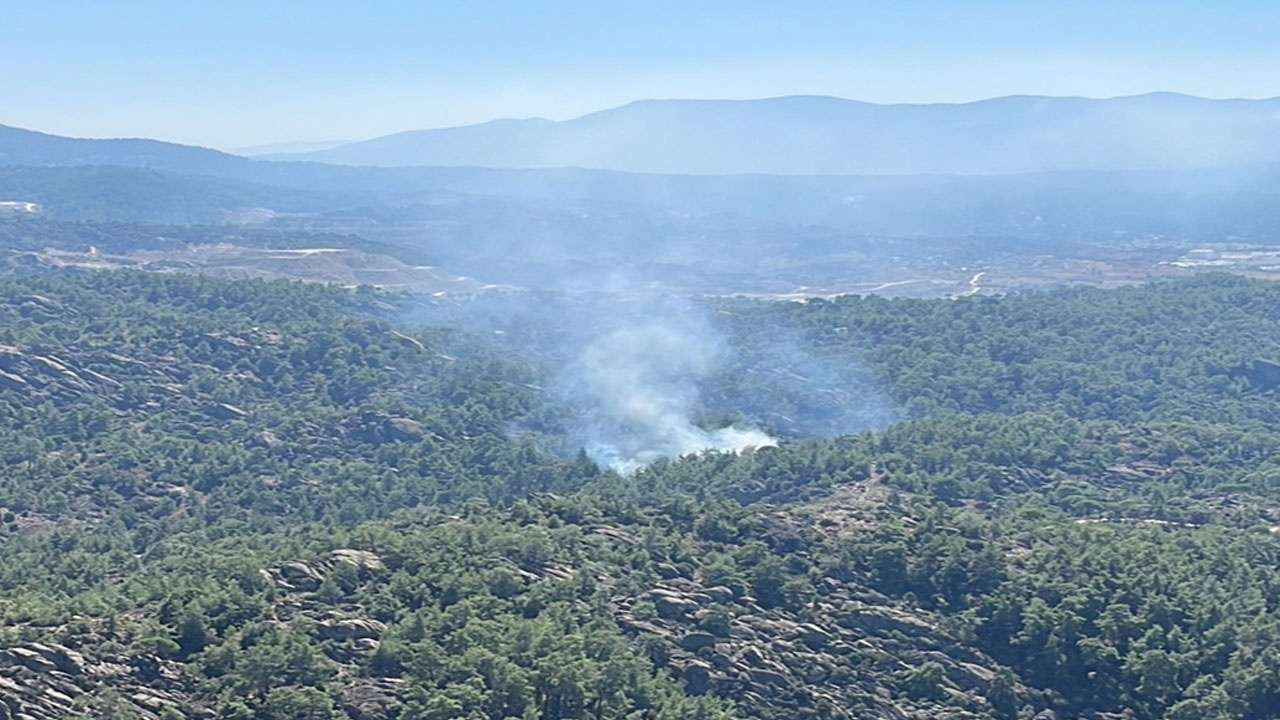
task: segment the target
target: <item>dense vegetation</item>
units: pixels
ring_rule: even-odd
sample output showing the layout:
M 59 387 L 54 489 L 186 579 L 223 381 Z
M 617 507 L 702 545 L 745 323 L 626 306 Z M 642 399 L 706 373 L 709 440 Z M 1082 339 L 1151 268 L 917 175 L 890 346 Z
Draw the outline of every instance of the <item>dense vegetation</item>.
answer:
M 878 382 L 888 426 L 855 435 L 814 440 L 768 416 L 755 417 L 773 430 L 796 431 L 778 447 L 660 462 L 630 478 L 603 472 L 581 454 L 547 452 L 559 411 L 542 387 L 547 363 L 536 324 L 515 322 L 529 337 L 404 324 L 405 299 L 365 290 L 120 272 L 0 279 L 0 699 L 9 685 L 61 694 L 17 700 L 54 716 L 288 718 L 664 718 L 1030 717 L 1048 708 L 1066 717 L 1269 719 L 1280 705 L 1280 532 L 1280 444 L 1275 394 L 1239 370 L 1280 344 L 1280 288 L 1224 275 L 1115 291 L 1069 290 L 1015 297 L 914 302 L 855 297 L 798 304 L 717 303 L 716 322 L 747 366 L 786 342 L 831 373 L 804 375 L 810 387 L 730 368 L 705 383 L 710 404 L 778 397 L 785 413 L 822 412 L 829 384 Z

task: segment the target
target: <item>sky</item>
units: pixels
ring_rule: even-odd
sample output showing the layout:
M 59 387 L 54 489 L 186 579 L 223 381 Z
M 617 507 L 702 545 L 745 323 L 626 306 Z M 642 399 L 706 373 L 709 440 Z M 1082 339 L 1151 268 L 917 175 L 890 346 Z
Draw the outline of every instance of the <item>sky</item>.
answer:
M 506 116 L 564 119 L 644 98 L 751 98 L 801 94 L 831 95 L 875 102 L 962 102 L 1013 94 L 1114 96 L 1166 90 L 1210 97 L 1280 97 L 1280 3 L 1236 0 L 1220 3 L 1181 0 L 965 1 L 820 2 L 809 0 L 570 1 L 566 0 L 366 0 L 362 2 L 241 0 L 0 0 L 0 67 L 4 68 L 0 124 L 83 137 L 145 137 L 231 149 L 283 142 L 363 139 L 405 130 L 468 124 Z

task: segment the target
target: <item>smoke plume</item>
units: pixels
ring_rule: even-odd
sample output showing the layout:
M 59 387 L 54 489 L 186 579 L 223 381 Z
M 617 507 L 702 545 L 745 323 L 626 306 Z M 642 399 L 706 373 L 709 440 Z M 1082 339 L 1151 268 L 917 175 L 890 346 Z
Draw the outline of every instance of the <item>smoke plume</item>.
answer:
M 701 407 L 698 385 L 722 366 L 724 344 L 710 324 L 682 304 L 667 300 L 658 307 L 647 307 L 639 319 L 626 311 L 614 314 L 615 327 L 607 327 L 584 346 L 579 357 L 566 368 L 561 385 L 580 412 L 578 433 L 584 448 L 596 462 L 626 475 L 660 458 L 674 458 L 707 450 L 734 451 L 776 444 L 773 438 L 758 429 L 738 426 L 711 428 L 701 427 L 696 420 Z
M 660 293 L 636 283 L 597 281 L 607 290 L 583 293 L 517 292 L 433 305 L 428 322 L 455 328 L 504 356 L 524 362 L 544 400 L 510 430 L 531 435 L 550 452 L 570 456 L 582 450 L 602 466 L 627 475 L 655 461 L 707 451 L 736 452 L 791 439 L 849 434 L 886 426 L 893 418 L 880 381 L 846 343 L 824 344 L 820 338 L 836 337 L 831 329 L 800 329 L 786 303 L 678 297 Z M 449 349 L 457 355 L 469 352 L 461 347 Z

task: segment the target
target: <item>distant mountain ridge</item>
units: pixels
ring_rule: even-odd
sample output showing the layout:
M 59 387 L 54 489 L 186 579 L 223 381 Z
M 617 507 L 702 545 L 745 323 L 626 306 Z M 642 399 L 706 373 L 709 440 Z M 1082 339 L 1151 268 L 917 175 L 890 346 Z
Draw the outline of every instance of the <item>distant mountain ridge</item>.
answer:
M 0 165 L 67 166 L 94 165 L 114 165 L 206 174 L 223 174 L 251 163 L 249 159 L 207 148 L 140 138 L 98 139 L 65 137 L 0 124 Z
M 1081 170 L 1148 170 L 1187 169 L 1280 161 L 1280 98 L 1261 100 L 1211 100 L 1169 92 L 1104 99 L 1065 97 L 1011 96 L 960 104 L 883 105 L 823 96 L 795 96 L 755 100 L 646 100 L 560 122 L 543 119 L 497 120 L 475 125 L 405 132 L 317 151 L 264 157 L 343 164 L 392 166 L 437 165 L 524 168 L 575 167 L 636 172 L 691 174 L 973 174 Z
M 1013 96 L 962 104 L 882 105 L 829 97 L 797 96 L 757 100 L 647 100 L 560 122 L 542 119 L 500 120 L 453 128 L 412 131 L 305 152 L 244 157 L 207 148 L 145 139 L 94 139 L 65 137 L 0 125 L 0 165 L 116 165 L 288 185 L 347 183 L 358 166 L 523 169 L 572 168 L 677 175 L 828 175 L 1001 174 L 1071 171 L 1167 171 L 1280 163 L 1280 98 L 1260 100 L 1211 100 L 1167 92 L 1108 99 Z

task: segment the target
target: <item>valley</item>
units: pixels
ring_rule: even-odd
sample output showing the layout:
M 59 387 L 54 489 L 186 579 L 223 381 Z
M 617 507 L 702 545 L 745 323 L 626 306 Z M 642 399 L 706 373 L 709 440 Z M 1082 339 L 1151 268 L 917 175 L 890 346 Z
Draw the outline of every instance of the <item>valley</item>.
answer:
M 37 251 L 10 251 L 7 257 L 0 258 L 0 266 L 12 272 L 50 272 L 124 269 L 148 272 L 177 272 L 233 278 L 286 279 L 336 285 L 352 289 L 362 286 L 436 296 L 466 296 L 485 291 L 502 290 L 499 286 L 483 284 L 471 278 L 453 275 L 430 266 L 411 266 L 385 255 L 374 255 L 347 248 L 312 248 L 266 249 L 220 244 L 188 246 L 182 249 L 160 250 L 140 250 L 118 254 L 106 254 L 94 248 L 84 251 L 50 249 Z

